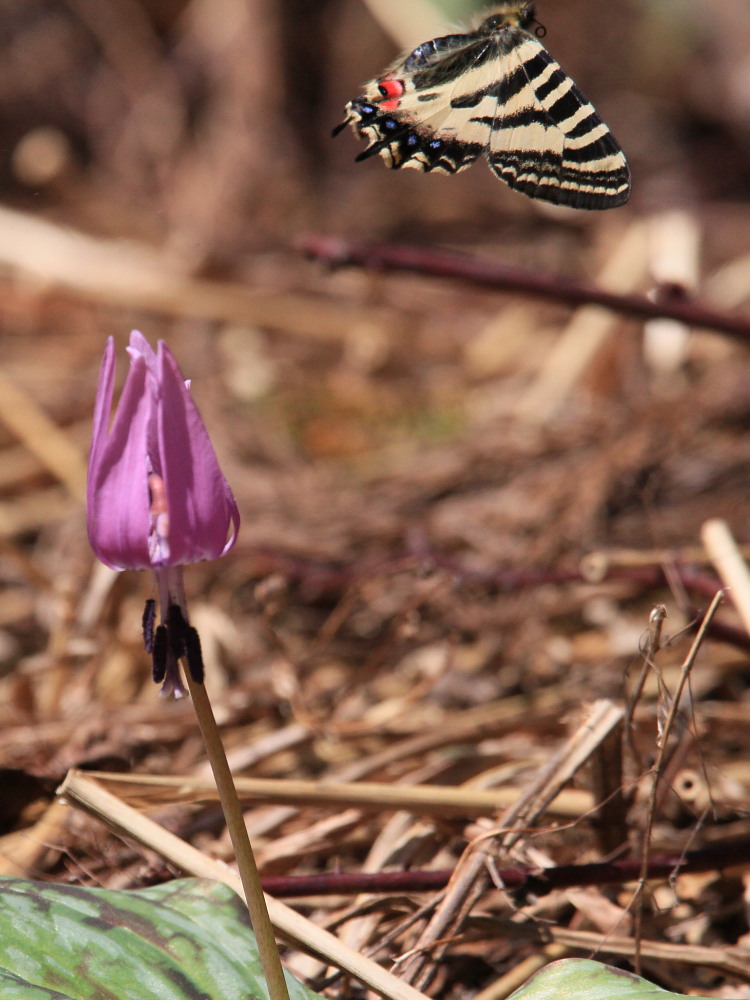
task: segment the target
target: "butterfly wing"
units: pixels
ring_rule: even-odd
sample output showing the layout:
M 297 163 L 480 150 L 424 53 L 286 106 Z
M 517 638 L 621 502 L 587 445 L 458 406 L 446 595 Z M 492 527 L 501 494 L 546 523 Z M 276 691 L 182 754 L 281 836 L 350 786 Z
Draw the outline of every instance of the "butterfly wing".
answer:
M 630 193 L 630 173 L 625 157 L 611 133 L 591 105 L 533 35 L 513 23 L 491 24 L 492 17 L 478 31 L 441 37 L 424 43 L 367 86 L 365 94 L 348 103 L 345 119 L 333 134 L 350 124 L 357 135 L 367 141 L 367 148 L 357 157 L 358 161 L 379 154 L 391 168 L 411 167 L 425 172 L 457 173 L 485 152 L 493 172 L 513 188 L 535 198 L 579 208 L 602 209 L 624 204 Z
M 492 80 L 493 45 L 489 39 L 467 34 L 447 36 L 425 43 L 395 63 L 381 76 L 368 85 L 364 95 L 347 104 L 345 121 L 333 132 L 337 134 L 348 122 L 359 137 L 367 141 L 368 147 L 357 157 L 358 162 L 378 153 L 392 169 L 408 167 L 425 172 L 455 173 L 470 165 L 476 158 L 487 151 L 491 130 L 487 124 L 472 121 L 460 102 L 468 78 L 480 77 L 484 86 Z
M 619 206 L 627 201 L 630 193 L 630 173 L 626 159 L 615 138 L 591 105 L 536 38 L 518 30 L 515 46 L 506 55 L 504 72 L 500 75 L 497 90 L 498 101 L 487 154 L 491 169 L 511 187 L 531 197 L 583 209 L 602 209 Z

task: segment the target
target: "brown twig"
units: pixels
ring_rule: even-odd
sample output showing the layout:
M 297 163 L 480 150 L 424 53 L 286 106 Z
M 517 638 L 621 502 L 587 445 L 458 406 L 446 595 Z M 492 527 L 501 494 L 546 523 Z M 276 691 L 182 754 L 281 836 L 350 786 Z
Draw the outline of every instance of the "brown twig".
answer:
M 478 286 L 564 303 L 572 306 L 599 305 L 618 313 L 640 319 L 669 318 L 690 326 L 724 333 L 746 343 L 750 340 L 750 319 L 732 315 L 708 308 L 672 288 L 663 289 L 653 296 L 612 292 L 564 277 L 540 274 L 498 262 L 450 252 L 410 246 L 365 243 L 337 238 L 312 235 L 304 238 L 299 243 L 300 249 L 311 257 L 335 267 L 354 266 L 393 271 L 406 271 L 427 276 L 462 280 Z
M 629 696 L 626 708 L 625 729 L 631 752 L 635 761 L 640 760 L 635 741 L 635 731 L 633 725 L 634 712 L 640 699 L 649 672 L 655 668 L 655 658 L 662 646 L 662 634 L 664 622 L 667 616 L 667 608 L 659 603 L 652 611 L 649 617 L 649 624 L 647 636 L 643 648 L 643 661 L 640 674 Z
M 419 870 L 364 873 L 333 872 L 322 874 L 286 876 L 265 876 L 260 879 L 265 892 L 278 898 L 332 895 L 410 893 L 432 892 L 445 888 L 453 874 L 453 869 L 443 870 Z M 539 897 L 558 889 L 585 886 L 601 886 L 630 882 L 639 878 L 642 872 L 642 860 L 636 856 L 608 861 L 574 865 L 563 865 L 542 869 L 522 865 L 497 869 L 497 873 L 507 890 L 529 897 Z M 649 858 L 646 873 L 647 880 L 669 879 L 678 874 L 714 871 L 750 863 L 750 839 L 722 842 L 679 854 L 656 855 Z

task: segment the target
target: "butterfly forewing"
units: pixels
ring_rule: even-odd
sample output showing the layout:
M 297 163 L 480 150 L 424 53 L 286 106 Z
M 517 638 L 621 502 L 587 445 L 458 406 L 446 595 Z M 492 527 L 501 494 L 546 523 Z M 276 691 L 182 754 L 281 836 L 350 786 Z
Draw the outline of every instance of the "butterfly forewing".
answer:
M 525 0 L 508 0 L 497 14 L 485 19 L 476 31 L 444 36 L 424 43 L 394 63 L 386 72 L 367 86 L 365 94 L 347 105 L 345 120 L 335 134 L 348 123 L 368 144 L 358 161 L 379 153 L 391 168 L 412 167 L 422 171 L 459 172 L 484 152 L 494 173 L 512 187 L 532 197 L 580 208 L 607 208 L 626 202 L 631 186 L 626 158 L 608 128 L 534 35 L 525 30 L 533 15 L 533 6 Z

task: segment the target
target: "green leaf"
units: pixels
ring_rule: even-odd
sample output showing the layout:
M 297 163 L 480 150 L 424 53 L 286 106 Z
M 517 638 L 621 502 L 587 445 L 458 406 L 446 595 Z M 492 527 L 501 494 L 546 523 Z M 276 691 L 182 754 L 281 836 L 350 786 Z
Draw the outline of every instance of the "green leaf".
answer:
M 62 993 L 39 986 L 33 986 L 23 979 L 9 972 L 0 970 L 0 996 L 5 1000 L 71 1000 L 70 995 Z
M 257 1000 L 267 1000 L 268 994 L 245 905 L 229 887 L 206 880 L 185 879 L 138 891 L 114 891 L 0 878 L 0 995 L 3 1000 Z M 290 1000 L 321 1000 L 318 996 L 287 974 Z
M 631 973 L 587 959 L 563 959 L 545 967 L 529 979 L 525 984 L 512 994 L 509 1000 L 564 1000 L 569 997 L 578 1000 L 675 1000 L 687 1000 L 683 995 L 667 991 Z M 709 1000 L 701 997 L 690 997 L 690 1000 Z

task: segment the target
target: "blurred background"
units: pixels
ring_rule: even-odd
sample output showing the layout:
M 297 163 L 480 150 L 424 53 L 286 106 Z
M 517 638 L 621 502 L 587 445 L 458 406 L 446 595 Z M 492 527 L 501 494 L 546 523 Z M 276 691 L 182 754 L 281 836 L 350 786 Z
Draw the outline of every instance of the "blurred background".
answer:
M 458 250 L 546 275 L 564 275 L 628 294 L 666 284 L 728 314 L 747 310 L 750 287 L 750 5 L 744 0 L 539 0 L 546 47 L 595 105 L 631 160 L 634 194 L 622 210 L 588 214 L 534 203 L 500 184 L 481 161 L 454 178 L 386 170 L 379 158 L 355 165 L 361 146 L 349 130 L 330 140 L 346 104 L 396 56 L 486 8 L 464 0 L 0 0 L 0 703 L 2 767 L 58 776 L 71 764 L 107 762 L 153 770 L 188 769 L 201 757 L 185 706 L 157 702 L 137 630 L 148 581 L 132 573 L 102 583 L 86 544 L 82 486 L 98 367 L 107 335 L 123 349 L 131 327 L 168 341 L 192 387 L 244 515 L 240 542 L 222 563 L 196 568 L 188 582 L 229 741 L 240 747 L 297 723 L 307 735 L 290 751 L 259 751 L 247 773 L 327 775 L 389 739 L 443 725 L 452 714 L 517 694 L 530 700 L 517 719 L 545 747 L 562 737 L 565 711 L 598 693 L 619 698 L 654 601 L 668 603 L 670 633 L 693 620 L 695 602 L 659 576 L 667 551 L 701 559 L 700 526 L 707 517 L 722 516 L 744 542 L 750 517 L 750 387 L 747 340 L 667 322 L 648 322 L 410 275 L 328 268 L 299 251 L 301 237 L 316 234 Z M 696 690 L 716 703 L 747 705 L 750 676 L 746 648 L 709 644 Z M 266 860 L 278 870 L 362 862 L 373 833 L 327 832 L 313 854 L 278 847 Z M 656 575 L 594 585 L 579 575 L 581 558 L 638 551 Z M 746 718 L 717 713 L 706 724 L 714 754 L 731 756 L 746 743 Z M 473 761 L 443 780 L 461 780 L 510 750 L 475 744 Z M 311 822 L 294 809 L 259 835 L 277 838 Z M 86 868 L 104 880 L 93 837 Z M 533 708 L 544 691 L 557 698 L 555 712 Z M 59 854 L 30 870 L 56 874 Z M 660 831 L 670 847 L 681 842 L 668 824 Z M 678 663 L 687 638 L 667 654 Z M 536 753 L 518 736 L 517 753 Z M 688 808 L 674 829 L 693 822 Z

